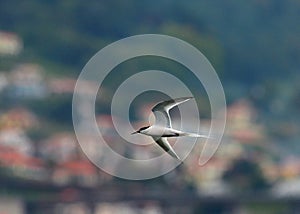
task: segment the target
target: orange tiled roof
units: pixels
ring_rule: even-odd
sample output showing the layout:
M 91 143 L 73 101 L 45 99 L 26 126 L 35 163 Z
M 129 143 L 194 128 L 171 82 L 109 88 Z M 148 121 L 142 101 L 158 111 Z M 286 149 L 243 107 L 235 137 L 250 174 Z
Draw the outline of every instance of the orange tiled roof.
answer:
M 43 162 L 42 160 L 38 158 L 25 155 L 12 148 L 5 146 L 1 145 L 0 148 L 0 162 L 2 165 L 9 166 L 20 166 L 39 167 L 43 166 Z
M 64 169 L 69 171 L 71 173 L 77 175 L 91 175 L 96 173 L 96 171 L 95 166 L 90 163 L 89 161 L 85 160 L 72 160 L 74 161 L 69 161 L 61 164 L 60 167 L 64 168 Z

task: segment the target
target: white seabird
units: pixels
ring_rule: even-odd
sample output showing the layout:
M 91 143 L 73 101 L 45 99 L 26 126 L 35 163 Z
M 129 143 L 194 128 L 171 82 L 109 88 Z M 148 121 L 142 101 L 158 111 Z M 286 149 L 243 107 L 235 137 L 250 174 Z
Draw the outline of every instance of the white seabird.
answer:
M 155 124 L 150 126 L 143 127 L 131 134 L 141 133 L 140 134 L 151 136 L 158 145 L 165 151 L 173 157 L 181 161 L 181 160 L 176 153 L 169 143 L 167 139 L 169 137 L 178 137 L 183 136 L 192 137 L 209 138 L 208 136 L 180 131 L 172 128 L 172 124 L 169 112 L 170 109 L 193 98 L 194 97 L 184 97 L 161 102 L 157 104 L 151 109 L 154 114 L 155 118 Z

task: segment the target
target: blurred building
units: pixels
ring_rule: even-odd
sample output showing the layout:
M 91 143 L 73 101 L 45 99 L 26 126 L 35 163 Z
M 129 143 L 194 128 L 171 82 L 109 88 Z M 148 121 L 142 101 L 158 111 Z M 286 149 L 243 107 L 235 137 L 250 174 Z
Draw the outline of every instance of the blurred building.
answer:
M 284 158 L 279 165 L 280 173 L 281 178 L 285 180 L 293 180 L 299 178 L 300 178 L 300 158 L 298 157 L 293 156 L 289 156 L 289 157 Z
M 64 185 L 73 184 L 87 187 L 91 187 L 95 186 L 100 183 L 99 182 L 98 175 L 98 170 L 89 160 L 82 158 L 78 158 L 73 160 L 63 162 L 54 166 L 52 176 L 52 180 L 55 184 Z
M 48 80 L 48 88 L 50 93 L 57 94 L 73 94 L 76 82 L 76 79 L 70 78 L 53 78 Z
M 9 87 L 9 91 L 11 95 L 12 96 L 16 98 L 44 98 L 47 94 L 47 88 L 45 82 L 45 78 L 43 73 L 43 69 L 40 65 L 36 64 L 26 63 L 28 64 L 21 64 L 16 67 L 10 72 L 9 77 L 10 86 Z
M 48 164 L 48 170 L 50 170 L 51 177 L 50 178 L 53 182 L 60 185 L 64 185 L 72 183 L 88 186 L 92 186 L 98 184 L 98 173 L 95 166 L 91 162 L 87 160 L 84 154 L 81 150 L 78 144 L 75 136 L 71 133 L 63 132 L 64 133 L 59 133 L 51 137 L 42 143 L 39 149 L 40 153 L 44 159 Z
M 3 214 L 25 214 L 25 205 L 22 199 L 21 198 L 11 197 L 0 197 L 0 213 Z
M 1 130 L 14 129 L 22 129 L 26 130 L 27 129 L 32 128 L 38 125 L 38 119 L 35 114 L 29 111 L 28 109 L 19 107 L 21 108 L 13 108 L 8 111 L 1 114 L 0 115 L 0 132 Z
M 80 88 L 78 88 L 78 91 L 82 94 L 90 94 L 96 91 L 98 91 L 97 84 L 97 83 L 92 81 L 82 80 L 79 81 L 78 79 L 66 77 L 62 77 L 64 78 L 52 78 L 48 80 L 48 88 L 50 93 L 57 94 L 72 94 L 74 93 L 75 85 L 80 83 Z M 104 88 L 101 88 L 101 93 L 106 93 L 106 92 Z
M 21 153 L 26 155 L 30 155 L 33 154 L 34 150 L 34 148 L 31 140 L 29 139 L 23 129 L 6 129 L 0 131 L 0 145 L 4 146 L 9 147 Z
M 17 55 L 21 52 L 23 48 L 23 44 L 21 38 L 16 34 L 8 32 L 0 31 L 0 55 Z
M 79 151 L 79 146 L 75 137 L 73 134 L 66 132 L 61 132 L 63 133 L 58 133 L 53 135 L 48 139 L 47 139 L 40 144 L 39 148 L 39 152 L 42 156 L 44 159 L 49 160 L 55 163 L 59 164 L 74 159 L 77 155 Z
M 23 153 L 16 149 L 9 146 L 1 145 L 0 146 L 0 165 L 5 174 L 9 176 L 13 176 L 25 179 L 36 180 L 40 180 L 44 181 L 47 179 L 47 175 L 45 167 L 44 162 L 42 159 L 26 154 Z
M 241 99 L 231 104 L 227 109 L 227 117 L 226 134 L 238 141 L 242 143 L 254 143 L 260 141 L 264 138 L 264 131 L 262 125 L 256 122 L 258 113 L 254 107 L 251 102 L 245 99 Z
M 6 88 L 8 84 L 8 80 L 6 74 L 4 72 L 0 72 L 0 92 L 1 92 Z
M 145 206 L 137 206 L 136 204 L 132 203 L 118 202 L 120 203 L 101 203 L 97 204 L 95 211 L 95 214 L 106 214 L 110 213 L 131 214 L 162 214 L 163 212 L 159 205 L 158 205 L 154 202 L 149 201 Z

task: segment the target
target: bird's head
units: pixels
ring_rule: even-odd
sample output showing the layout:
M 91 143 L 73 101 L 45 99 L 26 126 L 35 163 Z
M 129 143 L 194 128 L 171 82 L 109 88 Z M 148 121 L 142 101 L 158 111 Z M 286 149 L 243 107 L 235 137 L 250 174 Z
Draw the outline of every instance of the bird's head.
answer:
M 143 133 L 144 131 L 145 130 L 149 128 L 151 126 L 145 126 L 147 127 L 143 127 L 136 131 L 137 132 L 130 133 L 132 134 Z

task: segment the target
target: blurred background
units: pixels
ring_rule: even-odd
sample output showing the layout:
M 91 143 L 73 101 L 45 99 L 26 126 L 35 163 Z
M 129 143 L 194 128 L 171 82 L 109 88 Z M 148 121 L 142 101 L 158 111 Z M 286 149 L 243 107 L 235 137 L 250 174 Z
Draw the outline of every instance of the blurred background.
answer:
M 300 213 L 300 207 L 300 120 L 300 0 L 282 0 L 224 1 L 219 0 L 201 1 L 173 1 L 169 0 L 149 1 L 60 0 L 46 1 L 30 0 L 26 1 L 0 0 L 0 190 L 0 214 L 58 213 L 69 214 L 140 213 L 145 214 L 178 213 Z M 98 50 L 117 40 L 128 36 L 146 33 L 166 34 L 185 40 L 199 49 L 210 61 L 221 79 L 226 95 L 228 110 L 226 131 L 221 146 L 213 158 L 204 166 L 200 167 L 197 163 L 198 154 L 192 153 L 184 164 L 162 177 L 144 181 L 129 181 L 116 178 L 100 170 L 88 161 L 77 143 L 72 124 L 71 107 L 73 90 L 78 76 L 86 63 Z M 118 143 L 120 139 L 113 127 L 108 104 L 118 85 L 130 74 L 147 69 L 172 70 L 185 82 L 192 82 L 193 77 L 186 74 L 177 63 L 154 57 L 141 59 L 133 59 L 118 66 L 107 79 L 103 87 L 105 94 L 96 104 L 96 117 L 112 147 L 122 154 L 141 155 L 144 148 L 134 151 L 129 151 Z M 131 112 L 137 128 L 149 113 L 149 105 L 137 114 Z M 199 101 L 207 99 L 197 83 L 191 84 Z M 208 105 L 202 105 L 200 111 L 202 118 L 209 120 L 210 110 Z

